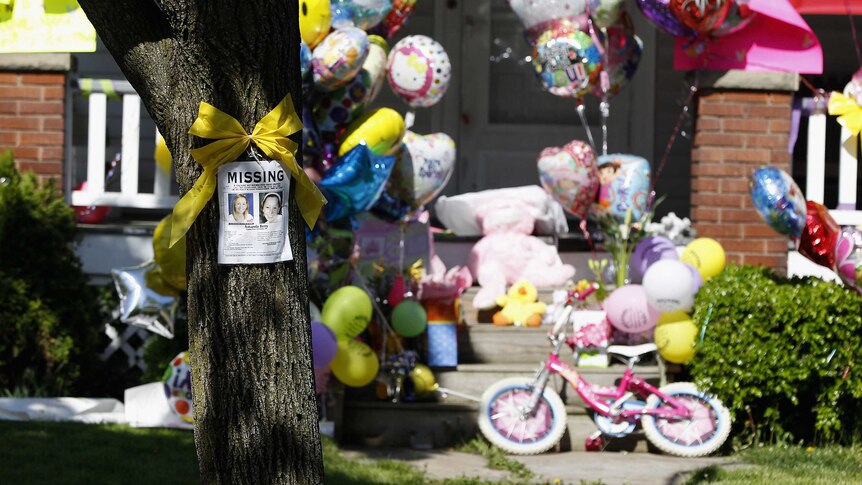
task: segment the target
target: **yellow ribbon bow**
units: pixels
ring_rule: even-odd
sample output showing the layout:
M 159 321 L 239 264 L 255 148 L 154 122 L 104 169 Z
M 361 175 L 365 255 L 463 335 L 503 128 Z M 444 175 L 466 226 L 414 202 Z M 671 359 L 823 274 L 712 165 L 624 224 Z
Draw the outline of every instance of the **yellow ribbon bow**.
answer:
M 862 129 L 862 109 L 855 99 L 838 92 L 832 92 L 827 105 L 829 115 L 839 116 L 837 120 L 841 125 L 849 130 L 854 136 L 859 134 Z
M 289 93 L 278 105 L 256 124 L 250 136 L 236 119 L 205 102 L 200 103 L 198 116 L 188 133 L 203 138 L 217 140 L 209 144 L 191 151 L 191 155 L 205 170 L 191 188 L 173 208 L 170 247 L 183 237 L 212 196 L 217 185 L 217 173 L 220 166 L 235 160 L 246 151 L 252 140 L 268 156 L 281 162 L 297 181 L 296 200 L 306 224 L 313 227 L 326 200 L 317 187 L 297 164 L 295 157 L 297 144 L 286 137 L 302 129 L 302 124 L 294 108 Z

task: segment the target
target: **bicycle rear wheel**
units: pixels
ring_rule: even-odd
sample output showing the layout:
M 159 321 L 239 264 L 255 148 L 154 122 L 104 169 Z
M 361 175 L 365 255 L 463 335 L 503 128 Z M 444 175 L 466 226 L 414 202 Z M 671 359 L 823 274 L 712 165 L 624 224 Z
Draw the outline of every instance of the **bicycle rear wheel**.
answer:
M 508 453 L 524 455 L 541 453 L 550 449 L 559 442 L 566 430 L 567 415 L 565 406 L 559 396 L 551 389 L 545 388 L 535 408 L 529 414 L 523 411 L 529 402 L 532 394 L 532 379 L 515 377 L 504 379 L 492 385 L 483 393 L 479 407 L 479 427 L 484 436 L 493 444 Z
M 671 419 L 650 415 L 642 415 L 641 422 L 646 438 L 657 447 L 666 453 L 682 457 L 696 457 L 708 455 L 718 450 L 729 436 L 731 425 L 731 415 L 719 399 L 697 389 L 693 383 L 672 383 L 660 388 L 661 392 L 682 402 L 693 414 L 690 419 Z M 644 409 L 657 409 L 668 404 L 656 395 L 650 395 Z

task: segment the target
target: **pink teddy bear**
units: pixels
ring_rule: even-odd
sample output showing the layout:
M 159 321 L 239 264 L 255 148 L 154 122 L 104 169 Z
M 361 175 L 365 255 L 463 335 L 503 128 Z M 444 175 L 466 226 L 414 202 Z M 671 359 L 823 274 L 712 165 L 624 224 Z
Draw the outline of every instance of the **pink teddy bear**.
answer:
M 556 248 L 531 235 L 533 231 L 534 219 L 529 205 L 519 199 L 504 199 L 484 204 L 477 209 L 477 219 L 485 236 L 475 244 L 471 251 L 468 267 L 481 287 L 473 299 L 473 307 L 481 309 L 495 308 L 495 297 L 505 294 L 507 286 L 521 279 L 525 279 L 537 287 L 557 287 L 563 285 L 575 275 L 575 268 L 562 262 Z

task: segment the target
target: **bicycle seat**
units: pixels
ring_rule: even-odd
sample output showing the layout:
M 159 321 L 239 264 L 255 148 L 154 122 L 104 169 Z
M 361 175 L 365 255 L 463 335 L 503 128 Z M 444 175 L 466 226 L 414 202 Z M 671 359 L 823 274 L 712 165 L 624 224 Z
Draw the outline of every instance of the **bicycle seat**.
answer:
M 655 343 L 647 343 L 635 346 L 615 345 L 608 346 L 606 351 L 610 354 L 616 354 L 628 358 L 634 358 L 648 353 L 657 351 L 657 347 Z

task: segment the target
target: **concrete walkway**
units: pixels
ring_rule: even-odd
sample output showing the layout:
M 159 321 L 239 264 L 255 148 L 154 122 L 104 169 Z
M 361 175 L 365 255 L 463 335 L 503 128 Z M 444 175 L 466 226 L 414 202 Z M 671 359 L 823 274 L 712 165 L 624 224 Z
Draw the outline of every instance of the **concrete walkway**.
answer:
M 531 456 L 513 456 L 509 457 L 521 462 L 535 474 L 535 483 L 555 483 L 577 485 L 581 483 L 611 485 L 675 485 L 683 483 L 687 473 L 712 465 L 729 465 L 735 463 L 729 458 L 716 457 L 696 458 L 681 458 L 650 453 L 604 452 L 554 452 Z M 345 448 L 344 453 L 351 458 L 388 459 L 403 461 L 425 471 L 429 476 L 434 478 L 479 477 L 489 481 L 504 480 L 508 477 L 508 471 L 488 469 L 486 459 L 478 455 L 446 450 L 430 450 L 367 448 Z

